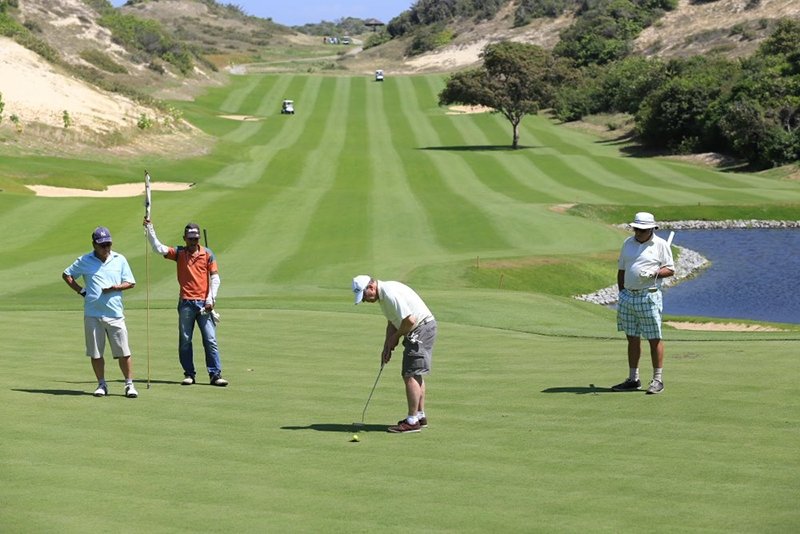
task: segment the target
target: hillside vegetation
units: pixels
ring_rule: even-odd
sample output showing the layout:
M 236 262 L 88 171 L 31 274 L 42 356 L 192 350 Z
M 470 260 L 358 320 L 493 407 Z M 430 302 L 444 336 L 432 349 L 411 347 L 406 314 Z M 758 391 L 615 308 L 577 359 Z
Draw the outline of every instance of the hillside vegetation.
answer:
M 344 17 L 338 21 L 292 29 L 244 13 L 238 6 L 209 0 L 131 0 L 121 8 L 113 8 L 107 0 L 59 0 L 55 2 L 4 0 L 0 2 L 0 30 L 90 86 L 129 98 L 153 110 L 125 120 L 163 133 L 165 125 L 181 123 L 174 107 L 160 101 L 190 98 L 206 85 L 224 82 L 225 76 L 219 70 L 276 72 L 280 71 L 368 73 L 379 67 L 390 73 L 445 72 L 479 64 L 486 44 L 507 40 L 539 45 L 583 70 L 578 79 L 598 80 L 597 68 L 624 72 L 627 67 L 610 66 L 643 55 L 666 59 L 710 53 L 722 58 L 751 57 L 761 42 L 774 32 L 780 19 L 800 17 L 800 5 L 789 0 L 599 0 L 591 3 L 572 0 L 418 1 L 383 27 L 355 37 L 360 46 L 324 46 L 316 36 L 339 31 L 353 33 L 366 22 Z M 631 106 L 586 106 L 603 102 L 590 94 L 606 88 L 584 86 L 578 94 L 562 94 L 554 106 L 561 120 L 575 120 L 597 113 L 637 113 Z M 695 133 L 666 140 L 663 147 L 672 151 L 723 150 L 723 146 Z M 784 162 L 786 157 L 747 157 L 761 166 Z M 41 129 L 27 128 L 26 144 L 37 144 L 33 133 L 44 133 Z M 106 136 L 104 143 L 126 143 L 129 136 Z M 71 126 L 74 134 L 91 121 L 85 118 Z M 31 122 L 28 111 L 16 114 L 21 122 Z M 50 117 L 60 116 L 65 107 L 47 112 Z M 9 102 L 6 114 L 24 102 Z M 632 117 L 613 120 L 619 124 L 632 123 Z M 59 127 L 59 119 L 49 119 L 50 127 Z

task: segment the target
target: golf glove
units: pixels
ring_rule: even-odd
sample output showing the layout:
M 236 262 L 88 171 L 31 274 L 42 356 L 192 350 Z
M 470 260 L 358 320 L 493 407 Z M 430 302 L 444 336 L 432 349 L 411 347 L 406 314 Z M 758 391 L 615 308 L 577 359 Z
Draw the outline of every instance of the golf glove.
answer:
M 212 322 L 216 325 L 221 322 L 221 318 L 219 312 L 218 312 L 214 309 L 210 310 L 212 311 L 207 311 L 204 309 L 200 311 L 200 315 L 206 315 L 210 314 L 211 316 Z
M 649 279 L 655 278 L 659 270 L 660 269 L 657 268 L 653 269 L 643 270 L 640 275 L 641 277 Z

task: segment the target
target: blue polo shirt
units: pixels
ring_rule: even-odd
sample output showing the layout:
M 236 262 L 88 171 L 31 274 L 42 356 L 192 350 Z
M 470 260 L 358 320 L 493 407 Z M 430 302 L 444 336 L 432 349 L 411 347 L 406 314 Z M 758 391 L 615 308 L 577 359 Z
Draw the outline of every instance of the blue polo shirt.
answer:
M 123 318 L 122 291 L 103 293 L 102 289 L 126 282 L 135 284 L 135 280 L 126 258 L 120 254 L 112 251 L 104 264 L 92 251 L 79 258 L 63 272 L 75 279 L 82 276 L 86 293 L 84 301 L 84 308 L 85 316 L 92 317 L 104 317 Z

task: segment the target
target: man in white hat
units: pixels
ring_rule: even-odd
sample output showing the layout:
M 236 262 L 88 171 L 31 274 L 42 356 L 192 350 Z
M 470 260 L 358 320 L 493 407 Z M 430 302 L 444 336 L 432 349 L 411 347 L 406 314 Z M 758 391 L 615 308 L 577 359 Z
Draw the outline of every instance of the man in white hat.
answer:
M 622 246 L 618 262 L 618 277 L 619 298 L 617 318 L 617 329 L 626 333 L 629 376 L 625 381 L 612 387 L 613 391 L 634 391 L 642 389 L 638 368 L 641 355 L 641 337 L 645 337 L 649 342 L 651 358 L 654 371 L 652 380 L 647 390 L 646 394 L 658 394 L 664 390 L 662 375 L 663 370 L 664 348 L 662 337 L 662 319 L 663 301 L 658 280 L 674 275 L 674 263 L 671 249 L 665 240 L 656 235 L 654 230 L 658 228 L 653 214 L 646 212 L 638 212 L 630 225 L 634 231 L 634 235 L 626 239 Z
M 394 426 L 389 427 L 388 431 L 394 433 L 418 432 L 428 424 L 424 410 L 425 394 L 425 382 L 423 376 L 430 373 L 433 346 L 436 338 L 437 326 L 434 316 L 418 294 L 406 285 L 399 282 L 377 280 L 367 275 L 358 275 L 353 280 L 352 288 L 355 295 L 355 304 L 362 302 L 378 302 L 384 315 L 388 320 L 381 358 L 382 366 L 390 361 L 392 352 L 403 337 L 403 359 L 401 371 L 405 386 L 408 408 L 407 416 Z

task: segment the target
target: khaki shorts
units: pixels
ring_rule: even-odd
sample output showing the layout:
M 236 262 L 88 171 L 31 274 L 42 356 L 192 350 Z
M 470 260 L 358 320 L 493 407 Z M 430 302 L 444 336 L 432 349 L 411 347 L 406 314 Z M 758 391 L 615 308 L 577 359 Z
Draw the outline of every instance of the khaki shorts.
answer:
M 98 359 L 102 357 L 105 349 L 106 338 L 108 339 L 113 357 L 115 358 L 128 357 L 131 353 L 128 342 L 128 335 L 124 318 L 120 318 L 100 317 L 102 318 L 84 316 L 84 325 L 86 348 L 86 355 L 93 359 Z
M 404 337 L 403 342 L 404 349 L 403 354 L 403 362 L 401 371 L 403 376 L 415 376 L 426 375 L 430 373 L 432 361 L 432 352 L 437 333 L 437 322 L 433 320 L 419 327 Z

